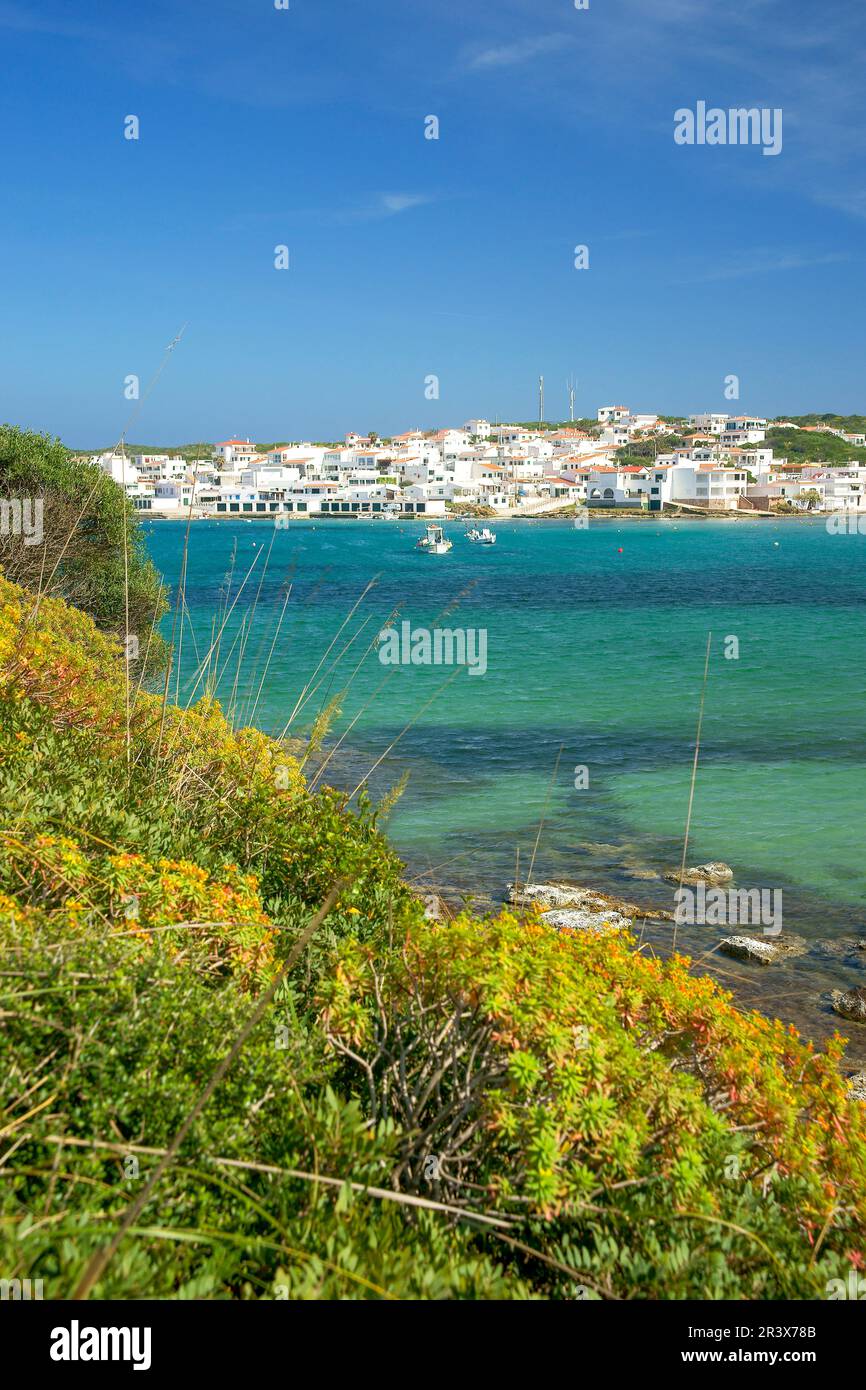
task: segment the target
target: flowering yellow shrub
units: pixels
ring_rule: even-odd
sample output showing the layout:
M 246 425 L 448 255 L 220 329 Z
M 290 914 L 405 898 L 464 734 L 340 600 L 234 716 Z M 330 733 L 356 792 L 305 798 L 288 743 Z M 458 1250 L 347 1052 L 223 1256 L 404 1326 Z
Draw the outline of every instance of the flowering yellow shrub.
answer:
M 683 957 L 661 960 L 638 950 L 631 934 L 555 931 L 533 916 L 523 920 L 506 912 L 483 923 L 465 914 L 448 923 L 417 922 L 395 949 L 346 940 L 320 990 L 321 1017 L 327 1036 L 379 1121 L 392 1120 L 405 1136 L 395 1172 L 401 1184 L 422 1190 L 433 1159 L 442 1195 L 455 1203 L 469 1201 L 582 1229 L 607 1215 L 618 1230 L 626 1213 L 658 1232 L 676 1222 L 735 1224 L 744 1202 L 767 1221 L 773 1199 L 787 1193 L 787 1235 L 807 1269 L 816 1255 L 854 1257 L 866 1236 L 866 1118 L 862 1105 L 848 1099 L 838 1066 L 841 1038 L 820 1055 L 793 1028 L 735 1008 L 730 995 Z
M 121 853 L 89 858 L 71 837 L 42 834 L 27 844 L 8 834 L 5 838 L 7 857 L 23 886 L 22 897 L 52 920 L 83 928 L 98 921 L 138 935 L 141 939 L 200 969 L 220 972 L 231 969 L 246 989 L 270 980 L 273 971 L 275 931 L 262 907 L 255 874 L 244 874 L 230 863 L 216 876 L 193 862 L 162 859 L 155 865 L 140 855 Z M 0 895 L 0 911 L 20 911 L 22 906 L 7 895 Z
M 58 599 L 41 600 L 0 577 L 0 696 L 4 701 L 29 702 L 49 712 L 53 725 L 99 733 L 103 757 L 122 756 L 126 746 L 126 698 L 123 653 L 120 642 L 99 632 L 89 617 Z M 165 762 L 164 775 L 182 787 L 215 768 L 224 782 L 237 777 L 248 787 L 259 783 L 271 793 L 292 797 L 303 791 L 304 783 L 297 760 L 281 745 L 255 729 L 232 730 L 216 701 L 205 696 L 188 709 L 169 705 L 164 708 L 161 697 L 132 687 L 130 701 L 130 738 L 137 758 L 158 749 Z

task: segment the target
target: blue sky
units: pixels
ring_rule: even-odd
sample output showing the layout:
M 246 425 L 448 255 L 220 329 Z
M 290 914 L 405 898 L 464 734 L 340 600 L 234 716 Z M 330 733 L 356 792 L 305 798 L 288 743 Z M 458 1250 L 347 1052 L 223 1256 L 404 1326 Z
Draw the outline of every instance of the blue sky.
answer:
M 566 377 L 577 377 L 576 412 L 619 401 L 640 410 L 866 411 L 863 238 L 866 234 L 866 84 L 862 81 L 866 5 L 846 0 L 595 0 L 579 12 L 571 0 L 294 0 L 281 12 L 268 0 L 10 0 L 0 0 L 3 215 L 0 221 L 0 417 L 88 448 L 117 438 L 131 414 L 122 386 L 130 372 L 148 382 L 177 330 L 189 326 L 129 435 L 151 443 L 228 437 L 331 439 L 352 428 L 382 433 L 461 422 L 470 415 L 533 418 L 538 374 L 545 373 L 548 418 L 566 415 Z M 755 147 L 676 146 L 673 112 L 701 100 L 712 106 L 782 107 L 784 143 L 776 158 Z M 737 407 L 723 397 L 728 374 L 741 378 Z M 589 270 L 573 269 L 574 245 L 589 246 Z M 290 270 L 274 270 L 275 245 L 289 246 Z M 124 140 L 124 117 L 139 116 L 140 140 Z M 425 116 L 440 119 L 439 141 L 424 139 Z M 439 377 L 440 399 L 425 400 L 425 377 Z

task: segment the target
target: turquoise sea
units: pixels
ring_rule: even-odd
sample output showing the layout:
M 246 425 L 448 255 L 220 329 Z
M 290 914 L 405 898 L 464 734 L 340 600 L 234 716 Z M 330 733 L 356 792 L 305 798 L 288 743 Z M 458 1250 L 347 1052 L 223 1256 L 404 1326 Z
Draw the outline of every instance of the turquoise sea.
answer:
M 470 545 L 459 522 L 447 525 L 454 549 L 440 558 L 414 551 L 421 524 L 310 520 L 277 531 L 268 521 L 193 521 L 179 690 L 183 701 L 196 691 L 196 663 L 207 653 L 220 613 L 236 602 L 221 638 L 219 696 L 240 723 L 252 721 L 271 733 L 303 736 L 331 697 L 345 692 L 325 751 L 346 733 L 326 772 L 327 780 L 351 790 L 402 733 L 369 782 L 377 797 L 408 771 L 408 783 L 388 822 L 388 833 L 419 882 L 499 901 L 518 861 L 524 878 L 534 857 L 533 878 L 562 876 L 671 909 L 673 889 L 654 875 L 680 863 L 708 634 L 712 633 L 700 755 L 690 834 L 689 863 L 721 858 L 734 868 L 737 886 L 782 889 L 785 929 L 809 938 L 810 953 L 787 966 L 761 969 L 714 958 L 712 965 L 739 994 L 821 1036 L 835 1025 L 824 996 L 831 986 L 864 982 L 865 955 L 855 944 L 866 928 L 866 537 L 829 535 L 821 520 L 718 522 L 611 518 L 579 530 L 570 521 L 496 522 L 496 547 Z M 399 623 L 486 631 L 486 672 L 475 676 L 463 667 L 382 665 L 373 640 L 396 612 Z M 145 527 L 150 554 L 174 590 L 180 573 L 185 525 L 151 520 Z M 681 928 L 680 945 L 697 954 L 713 948 L 718 932 Z M 649 933 L 663 950 L 670 928 Z

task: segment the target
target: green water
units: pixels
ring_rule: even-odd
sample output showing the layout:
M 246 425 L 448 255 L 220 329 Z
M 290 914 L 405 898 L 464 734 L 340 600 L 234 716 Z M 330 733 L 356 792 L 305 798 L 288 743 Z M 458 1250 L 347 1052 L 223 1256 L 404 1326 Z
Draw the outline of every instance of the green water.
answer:
M 501 897 L 519 856 L 520 872 L 574 878 L 670 908 L 671 888 L 649 875 L 678 864 L 682 849 L 708 632 L 712 633 L 698 772 L 690 831 L 689 860 L 723 859 L 734 868 L 738 886 L 782 888 L 785 927 L 814 941 L 812 984 L 851 979 L 865 954 L 840 956 L 838 942 L 866 931 L 866 864 L 863 829 L 866 779 L 866 537 L 828 535 L 822 521 L 683 522 L 611 519 L 578 529 L 568 522 L 497 522 L 498 544 L 489 548 L 470 544 L 453 524 L 454 549 L 440 558 L 414 551 L 420 525 L 311 521 L 277 532 L 267 522 L 197 522 L 192 524 L 187 593 L 194 633 L 185 635 L 181 686 L 191 690 L 196 656 L 206 653 L 221 601 L 234 599 L 249 565 L 260 554 L 221 639 L 225 668 L 219 692 L 241 722 L 250 713 L 288 583 L 292 589 L 254 720 L 270 732 L 288 731 L 302 735 L 329 697 L 346 689 L 330 743 L 353 724 L 327 771 L 328 779 L 352 789 L 412 720 L 370 782 L 377 795 L 409 770 L 409 783 L 387 827 L 413 873 L 453 890 Z M 483 676 L 447 667 L 383 666 L 369 644 L 396 608 L 410 623 L 486 630 L 488 668 Z M 153 521 L 147 533 L 153 559 L 172 585 L 179 575 L 184 526 Z M 236 659 L 254 600 L 257 607 L 239 676 Z M 347 622 L 351 608 L 373 578 L 376 583 Z M 587 768 L 588 787 L 574 786 L 578 767 Z M 232 582 L 224 581 L 236 545 Z

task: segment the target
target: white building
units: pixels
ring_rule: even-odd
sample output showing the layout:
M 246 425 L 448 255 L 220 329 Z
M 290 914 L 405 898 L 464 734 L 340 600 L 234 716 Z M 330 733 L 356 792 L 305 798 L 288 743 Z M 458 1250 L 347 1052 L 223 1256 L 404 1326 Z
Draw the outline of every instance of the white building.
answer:
M 480 439 L 489 439 L 491 428 L 489 421 L 482 418 L 477 418 L 466 421 L 463 428 L 467 435 Z
M 829 467 L 819 470 L 811 467 L 802 470 L 801 477 L 804 489 L 820 488 L 824 501 L 824 508 L 828 511 L 849 511 L 860 512 L 866 509 L 866 466 L 853 465 L 848 468 Z
M 758 417 L 729 417 L 724 431 L 721 436 L 721 444 L 729 446 L 740 446 L 762 442 L 766 437 L 767 421 Z
M 688 416 L 689 422 L 696 430 L 715 435 L 722 435 L 726 430 L 729 417 L 722 413 L 701 413 Z
M 643 431 L 654 430 L 658 428 L 660 424 L 659 418 L 657 414 L 649 413 L 633 413 L 628 418 L 627 423 L 632 431 Z
M 231 466 L 240 463 L 249 463 L 257 454 L 256 446 L 249 440 L 229 439 L 214 445 L 214 458 L 221 463 Z
M 139 472 L 130 456 L 111 452 L 107 452 L 91 458 L 91 463 L 96 464 L 116 482 L 127 487 L 139 483 Z
M 619 448 L 628 444 L 631 434 L 630 428 L 627 424 L 611 423 L 602 430 L 599 438 L 599 442 L 611 448 Z
M 490 436 L 501 444 L 521 444 L 527 442 L 532 436 L 531 432 L 521 426 L 500 424 L 491 427 Z
M 787 502 L 801 510 L 825 510 L 824 484 L 820 481 L 806 482 L 800 477 L 790 477 L 786 479 L 764 479 L 748 488 L 747 497 L 764 510 L 769 510 L 772 502 Z M 827 510 L 835 510 L 831 505 Z
M 156 511 L 176 514 L 184 511 L 188 511 L 193 501 L 193 483 L 183 480 L 164 479 L 153 483 L 152 488 L 152 495 L 153 501 L 152 510 Z
M 142 478 L 172 477 L 177 478 L 186 476 L 190 470 L 190 466 L 182 456 L 136 454 L 132 456 L 133 463 Z
M 659 512 L 670 499 L 670 475 L 672 470 L 667 466 L 655 464 L 643 466 L 633 465 L 620 466 L 600 464 L 589 469 L 585 486 L 586 505 L 643 508 Z
M 689 464 L 676 464 L 671 467 L 671 501 L 696 505 L 706 504 L 710 509 L 737 509 L 738 497 L 747 495 L 748 475 L 744 469 L 729 469 L 710 463 L 693 463 Z

